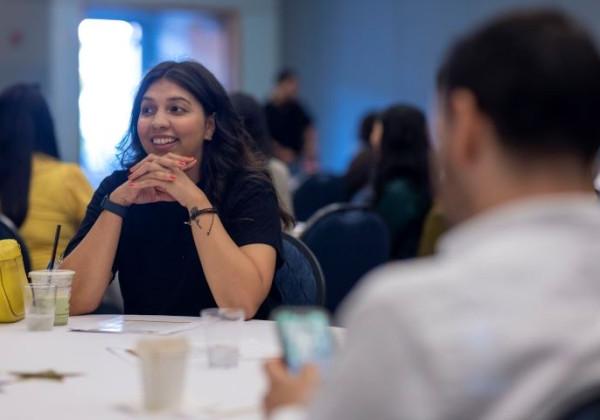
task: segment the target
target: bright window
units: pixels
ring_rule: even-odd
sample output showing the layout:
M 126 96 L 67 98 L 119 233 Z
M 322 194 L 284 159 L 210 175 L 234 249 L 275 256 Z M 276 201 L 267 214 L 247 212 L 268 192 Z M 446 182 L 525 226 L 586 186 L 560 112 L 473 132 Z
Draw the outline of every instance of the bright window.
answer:
M 80 41 L 79 64 L 80 85 L 81 89 L 79 98 L 81 141 L 81 163 L 93 185 L 97 186 L 102 179 L 118 167 L 116 160 L 116 146 L 127 132 L 134 95 L 142 74 L 141 28 L 137 23 L 118 20 L 94 19 L 85 19 L 80 23 L 78 32 Z

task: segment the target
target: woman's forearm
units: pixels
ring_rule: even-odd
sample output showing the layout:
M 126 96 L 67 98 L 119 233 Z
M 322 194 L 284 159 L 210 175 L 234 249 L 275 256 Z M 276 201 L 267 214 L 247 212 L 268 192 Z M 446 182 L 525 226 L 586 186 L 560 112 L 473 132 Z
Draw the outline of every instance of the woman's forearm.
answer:
M 71 294 L 70 312 L 74 315 L 88 313 L 96 309 L 101 301 L 112 275 L 112 267 L 115 256 L 122 225 L 122 218 L 105 210 L 100 215 L 88 233 L 72 252 L 62 262 L 60 268 L 75 270 Z
M 194 223 L 190 226 L 206 278 L 216 303 L 220 307 L 234 307 L 244 309 L 247 319 L 252 318 L 266 297 L 271 287 L 276 255 L 273 249 L 272 257 L 266 256 L 267 261 L 272 259 L 272 269 L 268 270 L 263 269 L 270 263 L 263 264 L 262 270 L 231 238 L 225 229 L 217 215 L 207 214 L 201 216 L 199 221 L 200 227 Z M 212 226 L 209 236 L 207 233 L 213 217 Z

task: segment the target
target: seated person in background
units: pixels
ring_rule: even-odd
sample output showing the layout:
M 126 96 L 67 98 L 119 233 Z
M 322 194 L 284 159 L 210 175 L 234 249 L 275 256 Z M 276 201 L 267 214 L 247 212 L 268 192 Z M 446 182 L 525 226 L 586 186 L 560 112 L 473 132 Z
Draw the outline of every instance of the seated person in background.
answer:
M 17 142 L 26 141 L 33 144 L 33 156 L 29 194 L 29 202 L 27 216 L 20 229 L 20 233 L 25 241 L 29 250 L 33 269 L 42 269 L 46 267 L 51 257 L 56 226 L 61 225 L 61 233 L 56 254 L 61 255 L 70 239 L 74 236 L 84 216 L 86 207 L 92 195 L 93 190 L 79 166 L 73 163 L 60 162 L 53 121 L 47 104 L 38 87 L 26 84 L 18 84 L 6 89 L 2 94 L 10 108 L 18 110 L 20 117 L 7 122 L 1 129 L 14 134 L 13 141 Z M 19 129 L 25 120 L 30 128 L 25 131 Z M 29 135 L 31 139 L 23 139 Z
M 277 83 L 265 107 L 265 112 L 269 131 L 275 142 L 274 147 L 274 155 L 289 166 L 293 175 L 311 174 L 318 171 L 317 157 L 316 132 L 310 115 L 298 98 L 299 84 L 298 78 L 293 71 L 286 69 L 281 71 L 277 77 Z
M 280 303 L 280 295 L 272 283 L 282 246 L 280 216 L 276 193 L 264 167 L 247 146 L 251 143 L 222 86 L 206 68 L 197 62 L 162 62 L 150 70 L 143 79 L 134 100 L 129 132 L 121 144 L 121 161 L 125 169 L 115 172 L 104 180 L 94 194 L 81 227 L 69 245 L 61 268 L 76 270 L 72 289 L 71 310 L 74 315 L 95 310 L 114 274 L 118 271 L 125 313 L 198 316 L 201 309 L 214 306 L 242 308 L 247 318 L 267 317 L 271 309 Z
M 292 215 L 293 211 L 290 188 L 290 174 L 286 165 L 280 160 L 273 156 L 273 142 L 267 127 L 266 118 L 263 109 L 257 101 L 250 95 L 239 92 L 229 96 L 235 110 L 242 119 L 244 127 L 248 132 L 253 141 L 253 147 L 256 152 L 266 160 L 266 163 L 279 199 L 284 209 L 288 214 Z
M 347 171 L 344 177 L 349 198 L 351 198 L 360 190 L 369 185 L 373 177 L 377 159 L 376 154 L 371 144 L 373 136 L 380 137 L 379 133 L 381 124 L 378 120 L 378 114 L 375 112 L 370 112 L 361 119 L 359 130 L 360 149 L 349 164 Z
M 31 265 L 27 247 L 18 233 L 18 227 L 22 224 L 26 217 L 28 205 L 28 195 L 30 184 L 32 152 L 33 148 L 33 138 L 30 134 L 32 127 L 27 115 L 18 107 L 14 107 L 10 96 L 4 92 L 0 96 L 0 239 L 15 239 L 19 243 L 26 272 L 30 271 Z
M 429 142 L 425 117 L 421 111 L 409 105 L 394 105 L 385 110 L 380 117 L 382 128 L 380 140 L 375 142 L 379 144 L 378 160 L 376 165 L 373 186 L 372 206 L 382 217 L 390 230 L 391 244 L 391 257 L 395 259 L 411 258 L 416 256 L 424 219 L 431 206 L 431 192 L 429 176 Z
M 590 36 L 575 22 L 558 11 L 526 11 L 500 16 L 459 40 L 446 57 L 438 76 L 436 136 L 442 176 L 440 196 L 446 216 L 457 224 L 443 239 L 438 256 L 409 263 L 394 263 L 372 274 L 344 306 L 343 321 L 348 328 L 344 347 L 310 409 L 309 419 L 402 419 L 412 420 L 499 419 L 521 420 L 537 418 L 549 389 L 563 384 L 554 369 L 571 349 L 587 342 L 598 321 L 600 265 L 600 207 L 593 191 L 592 163 L 600 145 L 600 57 Z M 291 376 L 279 360 L 266 365 L 272 386 L 266 398 L 267 410 L 308 400 L 315 383 L 315 371 L 307 368 L 300 376 Z M 292 418 L 292 410 L 277 413 L 276 418 Z

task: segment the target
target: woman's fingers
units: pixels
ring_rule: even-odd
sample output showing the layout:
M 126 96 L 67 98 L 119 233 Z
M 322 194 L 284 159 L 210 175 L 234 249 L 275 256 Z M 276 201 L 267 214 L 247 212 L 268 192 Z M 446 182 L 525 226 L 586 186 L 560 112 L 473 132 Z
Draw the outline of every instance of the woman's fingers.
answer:
M 159 161 L 163 165 L 167 165 L 167 161 L 172 162 L 182 162 L 178 166 L 179 168 L 184 167 L 190 167 L 195 164 L 196 158 L 187 156 L 178 155 L 174 153 L 167 153 L 166 155 L 158 156 L 160 155 L 151 154 L 147 155 L 143 160 L 139 162 L 135 165 L 130 168 L 130 173 L 137 171 L 140 167 L 146 163 Z
M 187 168 L 192 166 L 197 160 L 193 158 L 184 160 L 177 159 L 167 156 L 162 156 L 155 160 L 155 163 L 161 166 L 170 169 L 174 171 L 179 170 L 184 170 Z
M 197 159 L 196 158 L 188 156 L 184 156 L 173 153 L 167 153 L 166 155 L 162 156 L 170 159 L 183 161 L 184 162 L 189 162 L 194 161 Z
M 159 164 L 158 166 L 154 161 L 145 161 L 138 165 L 136 169 L 130 173 L 128 177 L 129 181 L 132 181 L 145 175 L 153 170 L 157 170 L 161 168 Z
M 156 170 L 151 172 L 143 173 L 136 177 L 130 177 L 129 182 L 129 186 L 139 188 L 139 186 L 145 187 L 148 186 L 148 181 L 155 181 L 168 183 L 172 182 L 176 180 L 177 176 L 171 172 L 163 170 Z
M 162 160 L 160 159 L 156 159 L 150 162 L 145 162 L 141 165 L 133 172 L 128 176 L 128 180 L 132 181 L 151 173 L 157 172 L 161 173 L 170 171 L 175 172 L 181 167 L 180 162 L 176 162 L 171 160 L 166 159 Z
M 136 166 L 132 167 L 132 171 L 128 177 L 130 181 L 138 178 L 146 174 L 157 171 L 163 171 L 166 169 L 171 171 L 176 174 L 179 171 L 184 171 L 188 169 L 196 163 L 195 159 L 183 161 L 184 160 L 175 160 L 169 157 L 163 156 L 159 157 L 154 157 L 153 160 L 149 160 L 142 162 Z
M 152 162 L 156 159 L 157 155 L 152 154 L 148 154 L 144 159 L 133 166 L 129 169 L 130 173 L 133 173 L 146 163 L 148 162 Z

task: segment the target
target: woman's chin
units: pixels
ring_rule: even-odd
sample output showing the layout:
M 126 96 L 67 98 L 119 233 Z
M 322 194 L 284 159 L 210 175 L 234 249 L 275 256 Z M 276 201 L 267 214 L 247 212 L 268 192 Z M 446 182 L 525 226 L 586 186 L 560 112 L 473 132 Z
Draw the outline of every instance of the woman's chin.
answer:
M 160 155 L 163 155 L 169 153 L 173 153 L 178 154 L 177 151 L 179 145 L 177 141 L 174 142 L 166 144 L 152 144 L 151 148 L 153 153 Z

